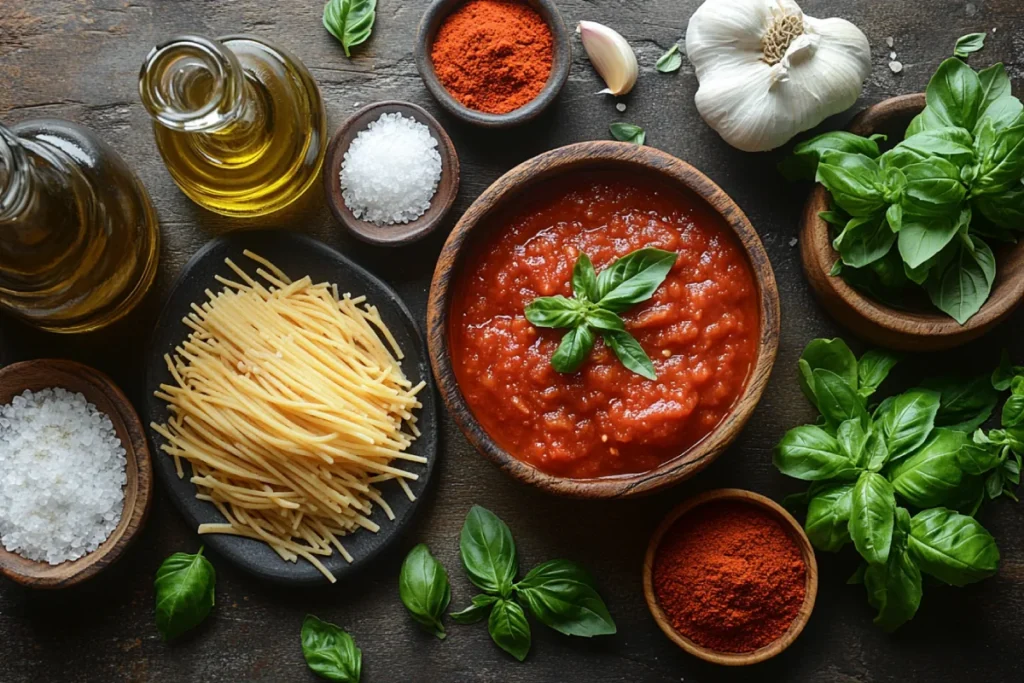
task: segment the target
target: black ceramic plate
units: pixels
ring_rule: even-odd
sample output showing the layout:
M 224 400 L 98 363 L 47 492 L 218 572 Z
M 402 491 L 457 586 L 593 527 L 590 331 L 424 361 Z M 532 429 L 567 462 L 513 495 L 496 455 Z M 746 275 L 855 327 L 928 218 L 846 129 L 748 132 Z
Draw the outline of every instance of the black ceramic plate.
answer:
M 145 423 L 167 421 L 166 403 L 152 395 L 161 383 L 172 383 L 163 356 L 186 338 L 189 330 L 181 321 L 193 304 L 208 300 L 203 290 L 220 291 L 214 275 L 233 275 L 224 262 L 227 257 L 253 275 L 256 265 L 242 254 L 246 248 L 270 260 L 293 279 L 309 274 L 314 282 L 328 281 L 337 284 L 340 292 L 366 296 L 369 303 L 375 304 L 406 356 L 402 363 L 405 374 L 415 384 L 422 380 L 428 385 L 418 394 L 423 405 L 417 424 L 423 434 L 414 442 L 411 451 L 428 459 L 426 464 L 407 463 L 403 466 L 420 476 L 410 484 L 417 501 L 410 501 L 395 482 L 385 482 L 381 492 L 397 517 L 391 522 L 377 505 L 371 517 L 381 527 L 377 534 L 361 529 L 342 541 L 355 560 L 350 564 L 337 553 L 321 561 L 341 582 L 347 575 L 367 563 L 389 545 L 412 518 L 429 483 L 437 457 L 438 430 L 434 383 L 430 375 L 427 351 L 417 325 L 398 295 L 386 284 L 333 249 L 307 236 L 284 232 L 248 232 L 215 239 L 200 250 L 183 269 L 160 316 L 151 339 L 146 370 Z M 313 566 L 301 558 L 295 563 L 284 561 L 268 546 L 256 540 L 221 534 L 203 535 L 202 542 L 248 572 L 265 579 L 288 584 L 327 584 L 325 577 Z M 178 479 L 172 459 L 160 450 L 164 438 L 149 428 L 154 468 L 175 504 L 193 528 L 203 523 L 225 521 L 212 505 L 196 499 L 189 466 L 185 463 L 186 477 Z

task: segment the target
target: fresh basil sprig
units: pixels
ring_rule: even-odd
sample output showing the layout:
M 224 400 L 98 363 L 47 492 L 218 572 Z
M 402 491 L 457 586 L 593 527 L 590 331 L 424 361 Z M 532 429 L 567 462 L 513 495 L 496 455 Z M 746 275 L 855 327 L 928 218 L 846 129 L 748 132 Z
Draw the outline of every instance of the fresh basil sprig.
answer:
M 309 668 L 321 678 L 342 683 L 359 683 L 361 675 L 362 654 L 351 636 L 339 627 L 331 623 L 323 621 L 312 615 L 306 615 L 301 630 L 301 642 L 303 654 Z
M 154 584 L 156 599 L 156 625 L 164 640 L 172 640 L 203 622 L 208 616 L 215 604 L 215 591 L 216 573 L 211 563 L 205 558 L 202 546 L 196 554 L 176 553 L 164 560 L 157 572 Z
M 399 591 L 401 600 L 412 616 L 422 627 L 441 640 L 447 636 L 441 619 L 451 600 L 451 592 L 447 573 L 442 564 L 432 556 L 426 544 L 421 543 L 414 547 L 404 560 L 399 577 Z
M 370 37 L 375 19 L 376 0 L 329 0 L 324 7 L 323 16 L 323 25 L 342 45 L 347 57 L 351 57 L 351 48 L 363 43 Z
M 574 266 L 572 280 L 573 297 L 557 296 L 537 298 L 525 307 L 525 317 L 537 327 L 569 329 L 552 358 L 552 365 L 558 372 L 569 373 L 576 372 L 586 359 L 599 334 L 627 369 L 648 379 L 657 379 L 653 363 L 636 340 L 625 329 L 625 324 L 618 314 L 650 298 L 668 275 L 677 258 L 676 253 L 654 248 L 643 248 L 622 257 L 597 274 L 589 257 L 581 251 Z
M 471 624 L 487 617 L 489 633 L 496 644 L 521 662 L 529 653 L 532 637 L 523 606 L 527 607 L 538 621 L 566 635 L 587 637 L 615 634 L 616 627 L 589 574 L 580 566 L 565 560 L 553 560 L 534 567 L 520 582 L 515 582 L 518 566 L 515 545 L 508 527 L 494 514 L 479 506 L 474 506 L 466 518 L 460 538 L 460 551 L 463 564 L 471 581 L 485 593 L 473 597 L 470 607 L 450 615 L 456 623 Z

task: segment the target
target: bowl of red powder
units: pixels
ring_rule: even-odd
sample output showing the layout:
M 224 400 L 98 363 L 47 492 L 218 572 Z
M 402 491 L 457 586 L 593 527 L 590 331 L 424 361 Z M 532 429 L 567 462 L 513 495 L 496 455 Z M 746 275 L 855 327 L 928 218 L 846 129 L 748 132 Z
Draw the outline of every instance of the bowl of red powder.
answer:
M 485 127 L 504 127 L 521 124 L 534 118 L 553 102 L 566 82 L 572 59 L 571 38 L 552 0 L 435 0 L 427 10 L 420 24 L 415 56 L 417 67 L 429 91 L 445 109 L 462 120 Z
M 644 591 L 648 607 L 662 631 L 682 649 L 712 663 L 737 666 L 757 663 L 771 658 L 786 649 L 802 631 L 813 609 L 817 588 L 817 566 L 811 544 L 798 522 L 778 504 L 759 494 L 738 489 L 719 489 L 699 495 L 678 506 L 663 520 L 649 543 L 643 570 Z

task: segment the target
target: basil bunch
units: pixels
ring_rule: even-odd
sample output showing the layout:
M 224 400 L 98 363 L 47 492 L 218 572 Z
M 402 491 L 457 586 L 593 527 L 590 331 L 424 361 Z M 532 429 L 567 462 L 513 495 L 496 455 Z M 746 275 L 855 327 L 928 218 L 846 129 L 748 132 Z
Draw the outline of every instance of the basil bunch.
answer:
M 525 317 L 537 327 L 568 329 L 551 360 L 552 367 L 563 374 L 576 372 L 590 353 L 598 333 L 627 369 L 650 380 L 657 379 L 653 363 L 635 338 L 627 332 L 623 321 L 618 314 L 652 297 L 676 262 L 676 253 L 653 248 L 644 248 L 633 252 L 615 261 L 598 275 L 589 257 L 581 251 L 574 266 L 571 284 L 574 297 L 555 296 L 537 298 L 525 307 Z
M 306 615 L 301 630 L 301 643 L 303 654 L 309 668 L 322 678 L 340 683 L 359 683 L 361 675 L 362 653 L 349 634 L 334 624 L 323 621 L 312 615 Z
M 973 441 L 983 448 L 989 459 L 978 464 L 984 466 L 996 461 L 996 466 L 991 468 L 985 482 L 985 490 L 988 497 L 994 499 L 1003 496 L 1018 500 L 1014 492 L 1021 482 L 1021 470 L 1024 457 L 1024 366 L 1011 366 L 1008 355 L 1004 350 L 1000 366 L 993 374 L 991 380 L 992 386 L 999 391 L 1011 390 L 1011 394 L 1004 404 L 1000 415 L 1001 429 L 990 430 L 987 434 L 980 430 L 974 432 Z
M 827 133 L 796 146 L 792 156 L 779 166 L 786 177 L 814 179 L 830 190 L 833 208 L 820 216 L 833 226 L 833 246 L 840 256 L 831 274 L 840 275 L 851 285 L 890 305 L 906 308 L 908 295 L 923 289 L 932 304 L 964 325 L 988 299 L 995 277 L 995 261 L 989 241 L 1014 242 L 1024 228 L 1024 105 L 1011 94 L 1011 83 L 1001 62 L 977 73 L 955 56 L 942 63 L 927 85 L 927 107 L 910 123 L 904 140 L 882 154 L 878 144 L 885 136 L 860 137 L 846 132 Z M 981 48 L 977 37 L 958 43 L 960 52 Z
M 966 381 L 939 379 L 874 404 L 870 400 L 898 360 L 895 355 L 881 351 L 868 351 L 858 361 L 843 340 L 813 339 L 798 362 L 801 390 L 822 415 L 816 424 L 797 427 L 787 432 L 775 450 L 774 463 L 783 474 L 813 482 L 807 492 L 787 499 L 787 505 L 806 504 L 805 530 L 815 548 L 836 552 L 851 542 L 866 563 L 852 580 L 866 585 L 869 601 L 879 612 L 874 622 L 890 631 L 914 617 L 922 596 L 922 572 L 948 584 L 962 586 L 994 575 L 1000 554 L 992 536 L 973 518 L 987 493 L 993 497 L 989 482 L 998 477 L 1000 495 L 1006 482 L 1019 483 L 1020 453 L 1024 447 L 1024 375 L 1008 380 L 1021 399 L 1011 397 L 1009 415 L 1005 430 L 968 435 L 988 419 L 996 405 L 1004 376 L 1020 369 L 1003 368 L 998 385 L 987 376 Z M 1016 472 L 1016 482 L 1004 479 L 1004 472 Z
M 164 641 L 174 639 L 202 623 L 213 609 L 215 602 L 215 591 L 216 573 L 211 563 L 205 558 L 202 546 L 196 554 L 176 553 L 164 560 L 157 572 L 154 584 L 156 600 L 156 625 Z

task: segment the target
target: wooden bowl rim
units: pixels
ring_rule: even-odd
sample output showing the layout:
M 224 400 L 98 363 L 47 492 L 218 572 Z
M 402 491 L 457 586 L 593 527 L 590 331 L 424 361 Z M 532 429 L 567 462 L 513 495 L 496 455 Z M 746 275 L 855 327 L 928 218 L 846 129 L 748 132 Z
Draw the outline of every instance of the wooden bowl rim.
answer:
M 336 220 L 351 234 L 361 241 L 377 246 L 403 246 L 419 240 L 434 232 L 442 223 L 450 211 L 456 199 L 460 185 L 460 161 L 455 147 L 450 137 L 438 121 L 422 107 L 410 102 L 398 100 L 386 100 L 364 106 L 347 118 L 338 128 L 329 141 L 322 171 L 325 196 L 329 207 Z M 430 208 L 419 218 L 404 224 L 378 226 L 373 223 L 356 218 L 344 202 L 340 182 L 340 168 L 351 140 L 343 148 L 342 143 L 355 126 L 374 119 L 373 113 L 378 111 L 382 114 L 396 112 L 408 115 L 427 126 L 437 142 L 442 161 L 442 174 L 435 194 L 431 199 Z
M 572 62 L 572 40 L 554 0 L 526 0 L 540 15 L 551 30 L 553 41 L 553 55 L 552 70 L 544 87 L 534 99 L 521 107 L 505 114 L 486 113 L 468 108 L 452 96 L 436 76 L 430 53 L 433 42 L 440 25 L 446 17 L 467 0 L 433 0 L 426 10 L 419 25 L 414 51 L 415 64 L 427 89 L 443 108 L 460 120 L 486 128 L 505 128 L 523 124 L 536 118 L 553 103 L 567 81 Z
M 120 558 L 144 526 L 151 506 L 153 482 L 152 467 L 148 445 L 140 418 L 129 400 L 108 375 L 82 363 L 63 359 L 34 359 L 9 364 L 0 369 L 0 381 L 12 372 L 45 367 L 59 375 L 91 376 L 105 392 L 103 402 L 109 402 L 114 409 L 114 413 L 104 412 L 94 396 L 86 395 L 87 400 L 109 416 L 119 434 L 123 430 L 129 440 L 121 439 L 126 452 L 126 467 L 129 471 L 134 465 L 136 472 L 133 498 L 130 486 L 131 478 L 126 482 L 124 504 L 120 521 L 107 540 L 94 551 L 76 560 L 55 565 L 26 559 L 7 550 L 0 544 L 0 573 L 18 583 L 33 588 L 58 589 L 70 587 L 94 576 Z M 41 573 L 26 573 L 18 568 L 26 565 L 38 567 Z M 62 386 L 59 379 L 37 389 Z M 30 386 L 12 390 L 17 396 Z M 71 387 L 61 387 L 73 391 Z
M 925 311 L 913 312 L 896 309 L 874 300 L 850 286 L 842 278 L 828 275 L 839 256 L 831 246 L 828 224 L 817 215 L 828 208 L 828 190 L 816 183 L 806 203 L 801 223 L 802 263 L 805 270 L 816 269 L 822 277 L 810 278 L 816 294 L 818 283 L 837 297 L 845 309 L 844 313 L 864 320 L 882 333 L 863 332 L 871 341 L 908 350 L 921 350 L 924 343 L 931 349 L 951 348 L 976 338 L 1008 316 L 1024 297 L 1024 278 L 1000 280 L 999 275 L 989 298 L 978 312 L 962 326 L 952 318 L 940 312 Z M 848 131 L 861 135 L 873 134 L 886 120 L 900 116 L 906 116 L 924 109 L 926 102 L 925 93 L 913 93 L 890 98 L 868 107 L 859 113 L 848 126 Z M 1012 250 L 1024 251 L 1024 241 L 1020 241 Z
M 662 520 L 649 541 L 643 564 L 643 585 L 645 600 L 653 618 L 665 635 L 683 650 L 708 662 L 728 666 L 744 666 L 762 662 L 777 655 L 789 647 L 801 633 L 809 620 L 815 603 L 818 586 L 818 572 L 815 554 L 808 538 L 802 527 L 788 511 L 771 499 L 755 492 L 733 488 L 724 488 L 709 491 L 690 498 L 673 508 Z M 748 653 L 733 653 L 717 651 L 700 645 L 675 630 L 658 602 L 653 586 L 653 569 L 655 557 L 665 534 L 684 516 L 699 506 L 712 502 L 727 500 L 752 505 L 768 511 L 781 521 L 800 550 L 806 566 L 805 579 L 805 598 L 797 615 L 784 634 L 770 644 Z
M 590 141 L 557 148 L 525 161 L 499 178 L 470 206 L 450 234 L 439 257 L 428 296 L 427 335 L 432 366 L 442 398 L 464 435 L 477 450 L 516 480 L 558 495 L 591 499 L 620 498 L 652 492 L 693 476 L 717 458 L 743 428 L 764 392 L 776 356 L 779 339 L 779 295 L 773 271 L 765 249 L 748 218 L 732 199 L 704 174 L 685 162 L 655 148 L 615 141 Z M 448 329 L 451 282 L 461 265 L 460 257 L 470 235 L 494 210 L 503 208 L 507 200 L 538 180 L 574 171 L 611 167 L 634 167 L 655 174 L 688 189 L 719 213 L 744 251 L 758 288 L 760 330 L 757 356 L 749 372 L 746 386 L 725 418 L 701 441 L 651 471 L 611 477 L 577 479 L 550 475 L 518 459 L 497 445 L 474 417 L 463 396 L 453 372 L 448 343 Z

